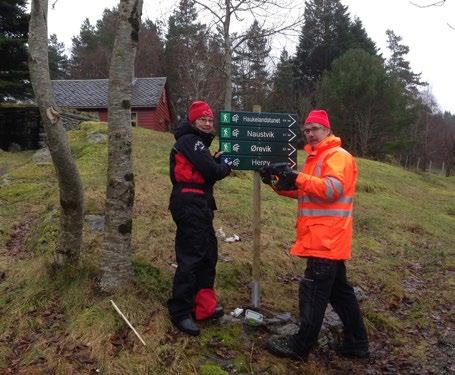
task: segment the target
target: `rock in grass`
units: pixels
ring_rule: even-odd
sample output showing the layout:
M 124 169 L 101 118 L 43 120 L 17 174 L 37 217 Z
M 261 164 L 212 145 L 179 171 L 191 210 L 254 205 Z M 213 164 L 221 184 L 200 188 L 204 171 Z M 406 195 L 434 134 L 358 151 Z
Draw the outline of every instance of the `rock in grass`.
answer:
M 292 335 L 297 333 L 299 329 L 299 325 L 292 323 L 290 323 L 285 325 L 279 326 L 272 326 L 270 327 L 270 331 L 274 334 L 280 335 L 281 336 L 285 336 Z
M 0 186 L 6 186 L 10 184 L 11 183 L 11 179 L 7 176 L 3 176 L 1 180 L 0 181 Z
M 50 152 L 48 148 L 42 148 L 35 152 L 32 157 L 33 162 L 38 165 L 47 165 L 52 164 L 52 162 Z
M 104 229 L 105 223 L 105 219 L 103 215 L 85 215 L 85 220 L 90 230 L 95 231 L 101 231 L 101 233 Z
M 90 144 L 105 143 L 107 142 L 107 136 L 106 134 L 98 133 L 93 133 L 88 135 L 87 139 Z
M 353 288 L 354 290 L 354 292 L 357 298 L 358 302 L 361 302 L 367 299 L 368 296 L 367 295 L 363 289 L 357 286 Z

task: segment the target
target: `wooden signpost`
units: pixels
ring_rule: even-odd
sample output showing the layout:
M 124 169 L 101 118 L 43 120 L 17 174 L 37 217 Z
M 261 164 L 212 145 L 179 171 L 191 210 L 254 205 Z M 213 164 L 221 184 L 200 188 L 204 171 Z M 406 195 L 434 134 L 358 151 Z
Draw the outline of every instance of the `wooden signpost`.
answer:
M 219 128 L 220 150 L 224 152 L 223 157 L 232 162 L 233 169 L 240 170 L 254 170 L 253 183 L 252 215 L 253 235 L 253 251 L 252 270 L 251 303 L 253 307 L 260 307 L 260 256 L 261 210 L 260 206 L 261 198 L 260 194 L 261 180 L 258 170 L 274 163 L 287 162 L 292 169 L 297 166 L 297 118 L 296 114 L 280 113 L 262 113 L 260 106 L 254 106 L 253 112 L 220 111 L 219 118 L 220 124 Z

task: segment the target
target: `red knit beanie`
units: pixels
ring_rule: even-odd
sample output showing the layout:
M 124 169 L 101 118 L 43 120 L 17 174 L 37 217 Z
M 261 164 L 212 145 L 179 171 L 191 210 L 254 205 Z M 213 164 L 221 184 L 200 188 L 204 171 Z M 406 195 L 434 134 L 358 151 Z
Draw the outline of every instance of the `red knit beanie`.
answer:
M 214 118 L 212 110 L 208 104 L 206 102 L 202 101 L 194 101 L 190 106 L 188 113 L 188 118 L 191 123 L 192 123 L 201 117 L 208 116 L 206 117 Z
M 309 114 L 304 123 L 305 124 L 316 123 L 321 125 L 330 129 L 330 124 L 328 116 L 326 111 L 324 110 L 314 110 L 309 113 Z

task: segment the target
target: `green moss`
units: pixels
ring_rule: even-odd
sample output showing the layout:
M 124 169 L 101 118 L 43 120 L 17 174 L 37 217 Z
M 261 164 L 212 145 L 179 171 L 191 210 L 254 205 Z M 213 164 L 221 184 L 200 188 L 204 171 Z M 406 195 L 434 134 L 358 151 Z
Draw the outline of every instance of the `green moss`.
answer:
M 203 341 L 207 343 L 210 348 L 210 343 L 214 341 L 230 349 L 237 349 L 241 347 L 243 342 L 242 339 L 242 332 L 243 328 L 239 325 L 228 325 L 224 326 L 210 327 L 204 330 L 202 336 Z
M 233 360 L 233 363 L 235 367 L 238 371 L 240 373 L 252 373 L 251 368 L 249 364 L 249 360 L 248 357 L 244 354 L 237 354 Z
M 20 182 L 16 182 L 2 187 L 0 195 L 0 198 L 6 201 L 11 204 L 24 201 L 33 202 L 43 200 L 48 197 L 48 193 L 46 183 Z
M 165 275 L 161 270 L 142 260 L 136 260 L 132 262 L 135 275 L 135 281 L 137 286 L 150 298 L 157 299 L 163 302 L 167 299 L 168 294 L 171 289 L 171 279 L 169 274 Z
M 217 287 L 226 291 L 238 290 L 244 287 L 249 282 L 250 274 L 250 269 L 248 264 L 218 263 L 217 270 Z
M 217 365 L 215 364 L 203 364 L 205 365 L 201 366 L 199 374 L 202 375 L 228 375 L 228 373 Z
M 59 222 L 56 210 L 43 216 L 39 222 L 37 228 L 32 235 L 30 242 L 30 247 L 36 255 L 51 254 L 55 248 L 57 244 L 59 231 Z
M 78 130 L 72 131 L 68 133 L 76 137 L 81 135 L 82 134 L 100 133 L 107 134 L 108 132 L 108 127 L 106 122 L 94 121 L 85 121 L 80 123 Z

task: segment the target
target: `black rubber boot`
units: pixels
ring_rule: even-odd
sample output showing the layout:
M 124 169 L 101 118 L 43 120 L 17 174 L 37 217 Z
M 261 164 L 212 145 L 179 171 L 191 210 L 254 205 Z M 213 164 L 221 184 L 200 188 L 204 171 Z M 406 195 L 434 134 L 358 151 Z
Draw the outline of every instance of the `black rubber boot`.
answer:
M 266 347 L 269 352 L 276 356 L 281 357 L 286 357 L 302 361 L 307 361 L 308 353 L 300 353 L 295 350 L 291 345 L 287 337 L 281 336 L 276 336 L 270 338 L 267 343 Z
M 190 335 L 194 336 L 198 336 L 200 333 L 200 329 L 191 317 L 189 317 L 184 319 L 176 321 L 171 319 L 172 323 L 181 331 Z

